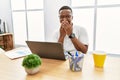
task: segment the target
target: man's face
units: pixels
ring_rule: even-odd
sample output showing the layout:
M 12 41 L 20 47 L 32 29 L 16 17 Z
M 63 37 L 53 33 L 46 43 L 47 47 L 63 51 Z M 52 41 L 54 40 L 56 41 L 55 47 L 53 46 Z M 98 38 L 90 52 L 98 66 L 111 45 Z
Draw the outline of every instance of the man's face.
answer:
M 62 21 L 69 21 L 67 22 L 71 23 L 73 18 L 72 13 L 69 9 L 63 9 L 65 10 L 61 10 L 59 13 L 60 23 L 62 23 Z

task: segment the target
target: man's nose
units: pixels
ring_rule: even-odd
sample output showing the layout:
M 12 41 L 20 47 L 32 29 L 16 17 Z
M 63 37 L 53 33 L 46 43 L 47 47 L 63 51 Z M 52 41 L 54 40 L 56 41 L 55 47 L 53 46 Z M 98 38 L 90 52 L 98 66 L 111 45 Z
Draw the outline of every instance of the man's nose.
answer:
M 66 21 L 68 19 L 65 17 L 64 16 L 63 21 Z

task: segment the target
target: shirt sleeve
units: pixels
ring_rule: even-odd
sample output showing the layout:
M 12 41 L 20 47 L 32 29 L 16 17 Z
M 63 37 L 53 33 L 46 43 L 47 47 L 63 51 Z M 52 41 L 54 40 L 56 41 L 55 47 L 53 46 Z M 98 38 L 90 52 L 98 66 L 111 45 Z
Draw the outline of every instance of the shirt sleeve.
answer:
M 88 36 L 87 32 L 85 28 L 81 27 L 79 34 L 80 33 L 79 39 L 83 44 L 88 45 L 89 43 Z

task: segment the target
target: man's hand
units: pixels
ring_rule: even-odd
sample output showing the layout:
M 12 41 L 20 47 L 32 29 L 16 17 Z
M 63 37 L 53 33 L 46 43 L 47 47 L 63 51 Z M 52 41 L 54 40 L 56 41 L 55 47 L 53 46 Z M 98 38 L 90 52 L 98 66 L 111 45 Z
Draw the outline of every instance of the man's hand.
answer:
M 60 29 L 60 38 L 59 36 L 58 42 L 59 42 L 63 43 L 64 41 L 65 36 L 68 35 L 68 36 L 72 33 L 73 27 L 72 28 L 72 23 L 71 23 L 67 21 L 62 21 Z
M 65 31 L 68 36 L 72 33 L 73 29 L 73 24 L 67 21 L 63 21 L 62 24 L 63 27 Z
M 63 39 L 66 35 L 66 33 L 64 29 L 63 24 L 61 24 L 60 31 L 60 37 L 63 37 Z
M 65 39 L 66 34 L 63 24 L 61 24 L 60 31 L 60 36 L 58 40 L 58 42 L 59 42 L 63 43 L 64 41 L 64 37 Z

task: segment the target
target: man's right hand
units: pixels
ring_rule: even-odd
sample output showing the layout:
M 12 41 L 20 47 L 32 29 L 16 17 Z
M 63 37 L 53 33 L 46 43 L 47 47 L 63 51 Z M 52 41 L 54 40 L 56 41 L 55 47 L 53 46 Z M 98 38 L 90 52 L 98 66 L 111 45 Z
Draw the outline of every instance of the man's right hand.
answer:
M 60 31 L 60 37 L 64 38 L 66 35 L 66 34 L 63 24 L 61 24 Z
M 60 36 L 58 40 L 58 42 L 59 42 L 63 43 L 64 42 L 64 38 L 66 35 L 66 33 L 63 27 L 63 24 L 61 24 L 60 31 Z

